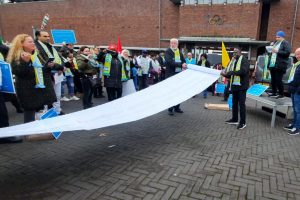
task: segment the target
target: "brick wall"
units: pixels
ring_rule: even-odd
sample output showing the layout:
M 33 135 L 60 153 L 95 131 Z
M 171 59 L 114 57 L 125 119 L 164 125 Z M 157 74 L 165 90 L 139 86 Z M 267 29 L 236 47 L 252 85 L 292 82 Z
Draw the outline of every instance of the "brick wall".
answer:
M 193 5 L 180 7 L 180 25 L 179 32 L 180 36 L 213 36 L 220 37 L 218 36 L 239 37 L 246 37 L 250 38 L 257 39 L 259 30 L 260 20 L 260 4 L 244 4 L 241 6 L 237 4 L 229 4 L 224 6 L 219 4 L 210 6 L 208 5 L 199 5 L 195 6 Z M 218 25 L 209 23 L 210 19 L 215 16 L 219 16 L 223 20 L 223 24 Z
M 32 34 L 32 26 L 40 27 L 43 16 L 47 13 L 51 16 L 47 29 L 73 29 L 76 33 L 78 44 L 86 44 L 107 45 L 111 43 L 115 43 L 120 35 L 123 46 L 140 47 L 164 47 L 168 46 L 168 42 L 160 42 L 159 38 L 169 38 L 181 36 L 217 36 L 240 37 L 246 37 L 257 39 L 259 34 L 261 5 L 259 4 L 250 4 L 236 5 L 238 4 L 218 5 L 177 6 L 168 0 L 96 0 L 66 0 L 62 1 L 36 2 L 0 5 L 0 33 L 5 39 L 10 41 L 16 34 L 24 33 Z M 287 39 L 291 38 L 295 4 L 296 0 L 282 0 L 271 4 L 270 18 L 268 28 L 268 40 L 273 40 L 275 32 L 280 29 L 287 33 Z M 295 46 L 300 46 L 300 33 L 296 32 L 300 29 L 300 10 L 298 15 L 293 42 Z M 218 14 L 224 21 L 222 25 L 213 25 L 209 24 L 209 19 Z

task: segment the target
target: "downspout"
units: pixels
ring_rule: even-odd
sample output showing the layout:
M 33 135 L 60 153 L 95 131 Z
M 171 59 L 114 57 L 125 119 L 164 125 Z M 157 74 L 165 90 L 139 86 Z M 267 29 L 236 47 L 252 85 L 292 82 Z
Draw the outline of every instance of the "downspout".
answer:
M 161 0 L 159 0 L 159 7 L 158 12 L 159 10 L 159 14 L 158 17 L 159 15 L 159 20 L 158 21 L 159 25 L 157 26 L 159 26 L 158 31 L 159 29 L 159 48 L 161 48 Z
M 294 34 L 296 23 L 297 14 L 298 10 L 298 6 L 299 0 L 296 1 L 295 11 L 293 25 L 291 39 L 290 44 L 291 42 L 291 47 L 293 45 L 294 35 Z

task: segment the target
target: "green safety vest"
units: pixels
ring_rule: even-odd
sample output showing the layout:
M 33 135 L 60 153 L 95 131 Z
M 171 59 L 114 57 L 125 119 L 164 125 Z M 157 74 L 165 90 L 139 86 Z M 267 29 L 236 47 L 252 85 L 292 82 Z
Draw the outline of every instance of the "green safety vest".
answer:
M 104 76 L 110 76 L 111 64 L 112 58 L 111 54 L 106 54 L 105 59 L 103 73 Z M 125 70 L 124 63 L 121 57 L 118 54 L 118 59 L 121 63 L 122 67 L 122 73 L 121 80 L 124 81 L 128 80 L 127 76 L 126 75 Z

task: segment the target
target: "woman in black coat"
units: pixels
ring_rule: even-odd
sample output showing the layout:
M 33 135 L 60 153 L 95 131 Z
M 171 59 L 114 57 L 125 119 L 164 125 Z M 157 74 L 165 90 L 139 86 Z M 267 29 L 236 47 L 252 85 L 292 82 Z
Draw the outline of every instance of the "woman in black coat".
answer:
M 24 109 L 24 123 L 36 120 L 35 119 L 35 112 L 41 109 L 43 109 L 44 105 L 51 107 L 52 103 L 56 101 L 56 98 L 53 86 L 51 80 L 51 70 L 54 64 L 45 65 L 46 62 L 37 54 L 37 59 L 42 67 L 41 74 L 43 81 L 41 82 L 44 87 L 42 88 L 36 87 L 37 84 L 36 79 L 36 75 L 31 58 L 36 50 L 36 48 L 32 37 L 26 34 L 18 34 L 14 39 L 10 50 L 8 56 L 7 61 L 11 64 L 12 70 L 15 75 L 16 79 L 16 88 L 17 96 L 21 105 Z

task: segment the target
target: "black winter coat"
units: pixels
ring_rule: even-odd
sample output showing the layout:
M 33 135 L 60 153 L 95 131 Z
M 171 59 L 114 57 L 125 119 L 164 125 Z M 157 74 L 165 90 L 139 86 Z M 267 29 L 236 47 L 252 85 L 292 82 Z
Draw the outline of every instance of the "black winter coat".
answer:
M 30 62 L 21 61 L 18 65 L 15 61 L 11 65 L 13 74 L 15 74 L 16 80 L 16 88 L 17 96 L 22 107 L 26 110 L 38 110 L 42 109 L 44 105 L 52 106 L 52 103 L 56 101 L 56 97 L 54 89 L 52 84 L 51 77 L 51 68 L 47 67 L 43 67 L 43 72 L 44 84 L 46 88 L 35 88 L 36 83 L 34 69 Z M 42 59 L 41 60 L 42 63 Z
M 247 59 L 243 56 L 241 63 L 241 66 L 239 71 L 235 71 L 237 63 L 236 61 L 234 67 L 232 71 L 227 72 L 226 77 L 229 78 L 230 78 L 231 75 L 233 79 L 235 75 L 240 76 L 240 81 L 241 85 L 232 85 L 231 87 L 231 91 L 236 91 L 247 90 L 249 86 L 249 67 L 250 65 Z
M 105 87 L 122 88 L 122 65 L 118 58 L 113 56 L 111 62 L 110 76 L 104 76 L 104 85 Z M 102 52 L 98 55 L 98 58 L 97 58 L 99 62 L 105 63 L 105 60 L 106 54 Z M 127 60 L 125 60 L 122 56 L 121 58 L 124 64 L 124 68 L 126 65 Z M 128 78 L 128 70 L 127 72 L 125 68 L 125 73 Z
M 291 52 L 291 47 L 289 43 L 285 40 L 283 40 L 278 51 L 276 60 L 274 68 L 274 70 L 283 71 L 281 72 L 286 72 L 288 64 L 289 58 L 289 56 Z M 271 70 L 273 70 L 272 67 Z
M 300 65 L 298 65 L 297 69 L 296 69 L 293 81 L 289 83 L 289 91 L 291 94 L 295 94 L 295 93 L 299 95 L 300 95 Z
M 180 53 L 180 58 L 181 62 L 179 63 L 175 62 L 175 54 L 171 48 L 168 48 L 165 53 L 166 67 L 166 77 L 170 77 L 176 74 L 175 70 L 178 66 L 178 68 L 182 68 L 182 64 L 185 63 L 185 60 L 181 52 Z

